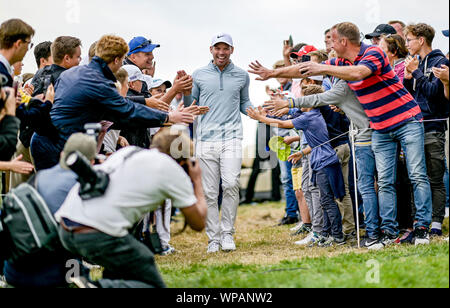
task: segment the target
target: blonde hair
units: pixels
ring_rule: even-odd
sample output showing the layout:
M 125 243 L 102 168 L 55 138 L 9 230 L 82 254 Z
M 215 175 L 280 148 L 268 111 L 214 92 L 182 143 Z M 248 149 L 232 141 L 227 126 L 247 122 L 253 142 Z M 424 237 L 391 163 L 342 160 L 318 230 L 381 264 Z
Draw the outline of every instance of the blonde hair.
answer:
M 309 85 L 303 88 L 303 94 L 304 96 L 308 96 L 318 94 L 324 93 L 324 90 L 322 86 L 318 85 Z
M 128 76 L 129 78 L 128 73 L 124 68 L 121 68 L 114 74 L 116 78 L 120 84 L 124 84 L 127 80 Z
M 184 132 L 176 128 L 176 126 L 169 128 L 163 128 L 153 137 L 151 149 L 152 148 L 158 149 L 161 153 L 167 154 L 179 162 L 185 159 L 193 158 L 194 152 L 194 145 L 192 141 L 188 135 Z
M 104 60 L 108 64 L 113 62 L 117 58 L 122 58 L 128 53 L 129 49 L 128 45 L 123 38 L 117 36 L 111 35 L 105 35 L 97 42 L 95 50 L 95 55 L 99 57 Z
M 329 54 L 329 59 L 335 58 L 339 57 L 337 55 L 337 52 L 334 50 L 332 50 Z
M 276 69 L 285 67 L 285 65 L 284 60 L 280 60 L 278 61 L 273 65 L 273 69 Z
M 319 62 L 317 63 L 321 63 L 328 60 L 329 59 L 326 50 L 319 50 L 311 52 L 308 55 L 311 57 L 317 57 L 317 58 Z

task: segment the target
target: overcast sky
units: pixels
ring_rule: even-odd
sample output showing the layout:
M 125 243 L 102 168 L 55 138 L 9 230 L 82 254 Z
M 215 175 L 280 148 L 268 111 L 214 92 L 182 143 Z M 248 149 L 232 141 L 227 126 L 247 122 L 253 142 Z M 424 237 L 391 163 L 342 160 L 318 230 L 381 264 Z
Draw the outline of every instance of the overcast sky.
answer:
M 206 65 L 211 58 L 209 48 L 212 36 L 218 32 L 228 32 L 233 36 L 235 43 L 234 63 L 246 70 L 251 61 L 257 59 L 268 66 L 281 58 L 282 41 L 292 35 L 295 43 L 304 42 L 323 48 L 323 31 L 338 22 L 351 21 L 357 24 L 363 33 L 372 32 L 378 24 L 394 19 L 402 20 L 406 23 L 424 22 L 432 25 L 437 31 L 434 47 L 442 50 L 447 54 L 449 47 L 448 39 L 442 35 L 441 30 L 449 28 L 449 0 L 433 0 L 429 1 L 417 0 L 323 0 L 319 1 L 289 0 L 231 0 L 225 1 L 203 0 L 192 0 L 188 1 L 172 0 L 159 1 L 153 0 L 44 0 L 35 1 L 15 0 L 0 0 L 0 22 L 13 18 L 22 18 L 36 29 L 36 35 L 32 41 L 36 44 L 47 40 L 52 41 L 59 35 L 70 35 L 78 37 L 83 41 L 83 57 L 87 57 L 87 51 L 90 45 L 104 34 L 118 34 L 128 41 L 135 36 L 145 36 L 162 45 L 155 53 L 157 64 L 157 78 L 173 79 L 177 70 L 184 69 L 189 73 L 202 66 Z M 266 98 L 264 88 L 267 83 L 257 82 L 252 75 L 251 98 L 255 105 L 260 105 Z M 244 119 L 245 144 L 255 143 L 255 124 L 250 120 Z M 33 72 L 37 69 L 31 51 L 25 58 L 24 72 Z

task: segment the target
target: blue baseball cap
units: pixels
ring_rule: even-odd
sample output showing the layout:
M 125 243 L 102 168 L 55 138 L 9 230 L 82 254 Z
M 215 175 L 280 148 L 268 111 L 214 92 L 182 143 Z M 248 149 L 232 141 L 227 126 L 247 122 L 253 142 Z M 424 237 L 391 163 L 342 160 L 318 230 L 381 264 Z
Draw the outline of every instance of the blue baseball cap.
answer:
M 449 30 L 443 30 L 442 32 L 444 36 L 449 37 Z
M 152 52 L 155 48 L 159 48 L 161 46 L 158 44 L 152 44 L 152 41 L 147 39 L 144 37 L 135 37 L 129 42 L 129 46 L 130 52 L 129 50 L 128 56 L 135 53 L 142 52 L 146 53 L 148 52 Z

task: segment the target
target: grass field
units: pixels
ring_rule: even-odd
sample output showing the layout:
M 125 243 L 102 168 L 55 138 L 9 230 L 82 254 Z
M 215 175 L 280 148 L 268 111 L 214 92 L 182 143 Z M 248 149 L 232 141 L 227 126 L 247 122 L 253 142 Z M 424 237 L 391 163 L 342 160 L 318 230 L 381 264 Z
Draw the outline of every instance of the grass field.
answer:
M 378 252 L 370 252 L 353 248 L 349 245 L 337 248 L 304 248 L 293 245 L 299 238 L 290 237 L 289 227 L 274 227 L 283 214 L 283 205 L 276 203 L 269 203 L 256 206 L 240 207 L 236 233 L 238 251 L 232 253 L 206 254 L 207 238 L 204 233 L 196 233 L 190 230 L 173 238 L 171 243 L 179 252 L 175 255 L 164 257 L 157 257 L 157 263 L 168 286 L 172 288 L 293 288 L 336 287 L 340 288 L 361 287 L 373 287 L 377 288 L 392 287 L 403 287 L 408 288 L 427 287 L 449 288 L 449 243 L 442 240 L 433 240 L 431 245 L 426 247 L 402 246 L 394 247 Z M 176 224 L 173 231 L 181 229 L 181 224 Z M 448 235 L 448 220 L 446 220 L 445 230 Z

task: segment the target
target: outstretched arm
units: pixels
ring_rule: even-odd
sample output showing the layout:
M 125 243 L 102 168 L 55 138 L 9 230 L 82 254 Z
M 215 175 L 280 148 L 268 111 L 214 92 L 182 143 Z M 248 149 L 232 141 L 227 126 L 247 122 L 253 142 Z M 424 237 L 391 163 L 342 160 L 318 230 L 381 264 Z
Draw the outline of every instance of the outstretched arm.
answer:
M 262 65 L 257 61 L 253 63 L 249 64 L 250 70 L 247 72 L 260 76 L 255 80 L 264 81 L 268 80 L 272 78 L 301 78 L 302 76 L 297 65 L 290 66 L 282 68 L 272 70 L 267 68 Z
M 247 113 L 249 117 L 253 119 L 261 122 L 267 125 L 280 128 L 290 129 L 294 128 L 293 122 L 289 120 L 287 121 L 283 121 L 275 119 L 269 118 L 267 117 L 267 113 L 264 111 L 262 107 L 257 108 L 259 109 L 253 109 L 251 108 L 247 109 Z

